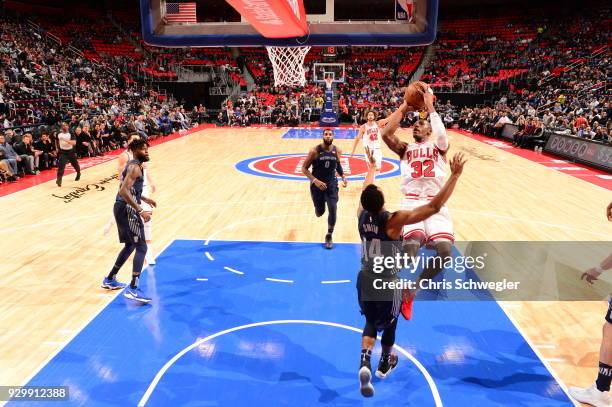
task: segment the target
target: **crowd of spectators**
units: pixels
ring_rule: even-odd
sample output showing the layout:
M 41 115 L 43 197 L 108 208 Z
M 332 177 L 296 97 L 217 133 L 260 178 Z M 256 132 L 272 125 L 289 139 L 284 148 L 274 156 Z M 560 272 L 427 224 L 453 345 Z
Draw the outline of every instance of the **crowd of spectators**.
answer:
M 183 107 L 164 97 L 151 88 L 125 80 L 121 65 L 115 65 L 114 69 L 102 66 L 45 40 L 35 31 L 23 24 L 8 19 L 0 24 L 0 119 L 2 138 L 0 144 L 0 181 L 14 181 L 20 177 L 56 166 L 57 152 L 56 134 L 62 121 L 68 123 L 72 134 L 77 141 L 76 150 L 79 157 L 91 157 L 124 147 L 129 134 L 138 134 L 146 138 L 153 138 L 189 128 L 206 116 L 203 106 L 194 112 L 186 112 Z M 111 66 L 121 58 L 116 56 L 106 63 Z

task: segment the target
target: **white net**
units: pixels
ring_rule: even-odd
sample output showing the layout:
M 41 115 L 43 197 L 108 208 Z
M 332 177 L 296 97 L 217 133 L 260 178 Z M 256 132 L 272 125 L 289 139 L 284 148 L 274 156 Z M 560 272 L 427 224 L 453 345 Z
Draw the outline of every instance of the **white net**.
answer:
M 280 86 L 284 85 L 293 86 L 304 86 L 306 82 L 304 64 L 304 60 L 311 47 L 307 46 L 301 47 L 266 47 L 268 55 L 273 67 L 274 79 L 275 86 Z

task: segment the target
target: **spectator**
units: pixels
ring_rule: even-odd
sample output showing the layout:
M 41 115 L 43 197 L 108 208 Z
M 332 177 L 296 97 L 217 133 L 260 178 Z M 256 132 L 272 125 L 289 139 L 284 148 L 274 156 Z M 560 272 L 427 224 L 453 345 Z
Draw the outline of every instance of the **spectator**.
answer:
M 57 152 L 55 146 L 51 141 L 49 137 L 48 133 L 43 133 L 39 141 L 37 141 L 34 145 L 35 150 L 41 152 L 38 156 L 38 163 L 36 164 L 39 170 L 43 171 L 44 170 L 52 168 L 55 164 L 57 157 Z

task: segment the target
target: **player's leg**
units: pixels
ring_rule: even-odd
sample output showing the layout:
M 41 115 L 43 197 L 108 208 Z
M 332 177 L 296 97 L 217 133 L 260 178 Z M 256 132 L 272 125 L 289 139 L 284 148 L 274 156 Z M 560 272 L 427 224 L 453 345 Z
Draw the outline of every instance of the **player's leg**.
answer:
M 382 162 L 382 150 L 378 148 L 373 150 L 373 156 L 375 161 L 374 166 L 375 164 L 377 172 L 378 174 L 381 170 Z
M 60 151 L 59 154 L 58 166 L 57 171 L 56 184 L 61 187 L 63 175 L 64 174 L 66 165 L 68 161 L 68 159 L 66 155 L 67 153 Z
M 374 388 L 371 382 L 372 377 L 371 362 L 371 356 L 376 340 L 377 332 L 375 324 L 375 319 L 371 317 L 376 313 L 375 302 L 365 301 L 362 298 L 368 298 L 367 287 L 363 286 L 365 280 L 366 283 L 370 280 L 362 278 L 361 273 L 359 273 L 356 286 L 357 290 L 358 303 L 360 308 L 360 312 L 365 316 L 366 321 L 362 333 L 362 347 L 360 359 L 360 365 L 358 375 L 360 383 L 360 392 L 365 397 L 372 397 L 374 394 Z
M 597 379 L 593 385 L 587 388 L 570 387 L 569 391 L 571 396 L 579 402 L 586 403 L 598 407 L 612 406 L 612 398 L 610 392 L 612 376 L 612 298 L 611 298 L 606 316 L 606 320 L 603 327 L 603 335 L 600 347 L 599 367 Z
M 148 265 L 156 265 L 155 257 L 154 253 L 152 249 L 152 217 L 149 221 L 144 223 L 144 232 L 145 240 L 147 248 L 146 256 L 145 258 Z
M 314 185 L 311 184 L 310 188 L 311 192 L 311 197 L 314 205 L 315 211 L 315 215 L 320 218 L 325 212 L 325 193 Z
M 416 258 L 420 248 L 424 243 L 426 239 L 424 222 L 418 222 L 418 223 L 407 225 L 402 229 L 402 251 L 412 259 Z M 401 310 L 403 317 L 407 320 L 411 320 L 413 302 L 418 290 L 405 290 Z M 418 200 L 405 198 L 402 202 L 400 207 L 404 210 L 410 210 L 425 204 L 427 202 Z
M 130 236 L 128 216 L 125 203 L 121 202 L 115 202 L 113 209 L 113 216 L 118 229 L 119 241 L 125 245 L 118 255 L 113 267 L 108 275 L 102 282 L 102 287 L 108 289 L 119 289 L 124 288 L 126 284 L 118 282 L 116 278 L 117 273 L 133 252 L 136 249 Z
M 80 179 L 81 173 L 80 168 L 76 154 L 77 153 L 71 152 L 69 155 L 69 159 L 71 164 L 75 170 L 77 175 L 76 174 L 75 181 L 79 181 Z
M 151 298 L 147 297 L 138 287 L 139 279 L 142 271 L 147 250 L 147 246 L 144 237 L 144 224 L 139 214 L 129 206 L 127 209 L 129 214 L 130 222 L 130 230 L 134 245 L 135 245 L 135 254 L 133 259 L 132 278 L 129 286 L 124 293 L 125 297 L 141 303 L 147 303 L 151 302 Z
M 395 336 L 400 308 L 402 301 L 402 289 L 395 289 L 387 293 L 386 297 L 387 301 L 379 304 L 379 326 L 383 328 L 383 333 L 381 339 L 382 351 L 376 374 L 378 378 L 384 379 L 397 367 L 398 361 L 398 356 L 391 351 L 395 343 Z
M 144 236 L 147 247 L 147 250 L 145 259 L 148 265 L 155 265 L 155 257 L 152 248 L 152 217 L 148 222 L 144 222 Z M 145 202 L 141 202 L 141 206 L 146 213 L 152 214 L 153 208 Z
M 330 185 L 326 191 L 325 196 L 325 200 L 327 205 L 328 213 L 328 229 L 327 233 L 325 237 L 325 247 L 330 250 L 333 246 L 332 234 L 334 230 L 337 218 L 338 189 L 338 187 Z

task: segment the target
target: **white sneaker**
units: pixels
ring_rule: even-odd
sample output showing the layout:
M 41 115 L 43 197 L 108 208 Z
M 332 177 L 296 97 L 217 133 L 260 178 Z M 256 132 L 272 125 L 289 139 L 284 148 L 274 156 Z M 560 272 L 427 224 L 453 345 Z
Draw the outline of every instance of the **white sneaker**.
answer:
M 569 394 L 576 400 L 582 403 L 586 403 L 595 407 L 612 407 L 612 399 L 610 396 L 609 392 L 602 392 L 597 389 L 595 384 L 591 385 L 593 386 L 587 388 L 583 388 L 573 387 L 569 388 Z
M 156 263 L 155 258 L 152 253 L 150 255 L 148 251 L 146 255 L 145 254 L 145 259 L 148 265 L 155 265 Z

